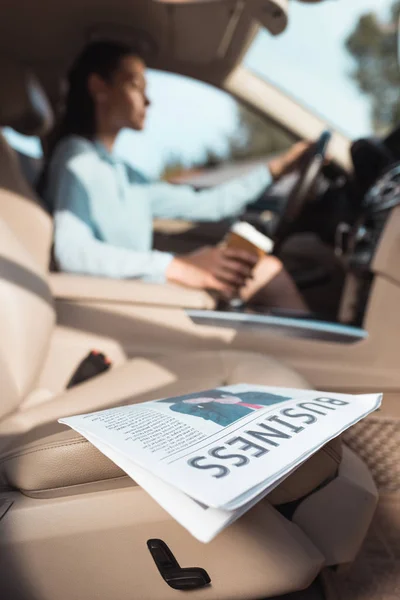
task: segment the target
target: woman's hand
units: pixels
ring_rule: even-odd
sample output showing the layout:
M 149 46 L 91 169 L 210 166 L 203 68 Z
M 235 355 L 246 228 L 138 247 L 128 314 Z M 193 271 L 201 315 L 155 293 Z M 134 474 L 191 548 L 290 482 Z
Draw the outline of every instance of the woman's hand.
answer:
M 287 151 L 273 159 L 268 164 L 271 175 L 274 180 L 277 180 L 284 175 L 294 170 L 300 163 L 306 152 L 312 147 L 312 143 L 303 141 L 295 144 Z
M 258 260 L 257 256 L 244 251 L 218 247 L 205 247 L 187 255 L 174 257 L 167 270 L 166 276 L 169 281 L 181 284 L 192 288 L 201 289 L 216 290 L 227 298 L 235 297 L 239 291 L 252 276 L 252 271 Z

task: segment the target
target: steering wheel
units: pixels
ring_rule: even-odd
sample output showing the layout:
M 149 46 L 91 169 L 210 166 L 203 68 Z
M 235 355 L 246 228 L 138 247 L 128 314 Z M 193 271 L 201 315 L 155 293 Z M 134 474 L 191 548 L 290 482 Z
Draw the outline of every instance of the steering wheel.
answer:
M 278 219 L 273 236 L 275 243 L 274 252 L 277 251 L 284 240 L 289 234 L 294 223 L 299 216 L 303 209 L 305 204 L 311 200 L 316 192 L 316 182 L 320 174 L 323 167 L 328 145 L 332 136 L 331 131 L 324 131 L 304 158 L 305 158 L 304 164 L 301 166 L 298 179 L 296 183 L 289 194 L 283 214 Z

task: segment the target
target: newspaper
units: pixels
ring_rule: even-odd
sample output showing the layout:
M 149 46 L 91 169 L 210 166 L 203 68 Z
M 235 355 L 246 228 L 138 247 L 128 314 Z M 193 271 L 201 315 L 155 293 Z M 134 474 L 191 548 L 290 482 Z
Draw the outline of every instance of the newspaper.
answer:
M 305 390 L 239 384 L 186 395 L 119 407 L 92 413 L 59 419 L 82 435 L 147 491 L 165 510 L 200 541 L 207 542 L 268 494 L 292 472 L 324 445 L 380 406 L 382 394 L 354 395 L 336 394 Z

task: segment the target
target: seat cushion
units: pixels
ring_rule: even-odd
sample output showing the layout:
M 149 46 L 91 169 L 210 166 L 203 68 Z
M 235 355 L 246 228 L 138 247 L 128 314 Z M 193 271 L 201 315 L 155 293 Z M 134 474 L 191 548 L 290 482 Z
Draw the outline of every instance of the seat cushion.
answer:
M 32 427 L 28 433 L 19 437 L 13 446 L 3 453 L 0 459 L 1 482 L 3 486 L 19 489 L 28 495 L 37 497 L 50 496 L 87 490 L 87 486 L 97 482 L 130 481 L 122 471 L 80 435 L 54 421 L 59 417 L 174 395 L 183 394 L 219 386 L 240 383 L 307 388 L 307 382 L 299 375 L 275 360 L 257 354 L 226 351 L 210 351 L 181 355 L 174 355 L 157 359 L 136 359 L 79 386 L 48 402 L 48 406 L 40 405 L 24 415 L 20 415 L 20 424 L 31 421 Z M 271 494 L 270 499 L 274 504 L 287 503 L 305 496 L 336 474 L 341 458 L 341 445 L 339 440 L 334 440 L 323 448 L 285 481 Z

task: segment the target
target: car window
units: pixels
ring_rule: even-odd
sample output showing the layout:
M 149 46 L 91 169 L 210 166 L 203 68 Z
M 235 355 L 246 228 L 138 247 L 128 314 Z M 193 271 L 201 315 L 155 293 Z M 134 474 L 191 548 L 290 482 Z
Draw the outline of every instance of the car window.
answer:
M 319 4 L 291 3 L 289 25 L 283 34 L 274 38 L 265 31 L 259 31 L 244 59 L 244 66 L 290 94 L 351 138 L 356 138 L 387 129 L 391 127 L 390 106 L 394 94 L 398 100 L 400 79 L 396 53 L 396 30 L 392 13 L 396 5 L 392 0 L 352 0 L 348 2 L 323 2 Z
M 22 154 L 26 155 L 33 158 L 42 158 L 43 155 L 41 143 L 39 138 L 34 136 L 26 136 L 19 133 L 10 128 L 4 128 L 3 133 L 10 145 L 16 150 Z
M 149 110 L 145 130 L 141 132 L 123 131 L 117 143 L 116 152 L 146 174 L 156 178 L 174 178 L 195 171 L 209 170 L 217 166 L 257 161 L 287 147 L 292 143 L 292 139 L 280 128 L 242 106 L 227 93 L 189 78 L 152 70 L 148 72 L 149 96 L 152 104 Z

